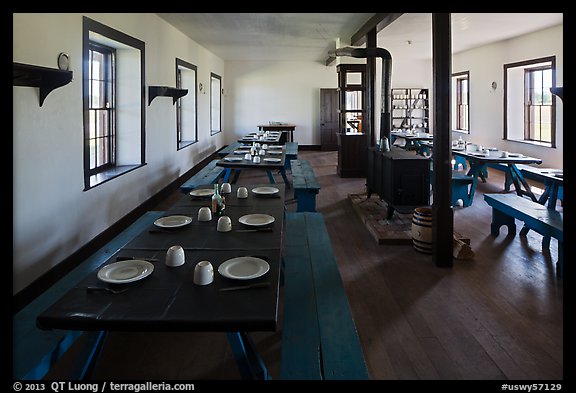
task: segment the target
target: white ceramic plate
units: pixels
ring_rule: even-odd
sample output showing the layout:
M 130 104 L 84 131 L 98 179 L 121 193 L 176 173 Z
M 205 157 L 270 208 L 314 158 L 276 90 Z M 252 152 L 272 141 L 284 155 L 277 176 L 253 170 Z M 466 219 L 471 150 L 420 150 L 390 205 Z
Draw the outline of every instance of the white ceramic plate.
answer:
M 272 223 L 276 220 L 274 217 L 266 214 L 249 214 L 240 217 L 239 220 L 240 223 L 251 226 L 256 226 L 258 227 L 267 225 Z
M 195 189 L 197 190 L 193 190 L 189 193 L 191 196 L 200 197 L 204 197 L 213 195 L 214 191 L 213 189 Z
M 174 215 L 170 216 L 162 217 L 154 221 L 154 225 L 164 228 L 172 228 L 181 227 L 189 224 L 192 222 L 192 218 L 187 216 L 179 215 Z
M 265 260 L 255 257 L 235 257 L 224 262 L 219 266 L 218 271 L 222 276 L 232 279 L 245 280 L 256 278 L 266 274 L 270 268 L 269 264 Z
M 235 150 L 233 153 L 238 155 L 242 155 L 246 153 L 246 151 L 244 150 Z
M 154 265 L 148 261 L 140 260 L 126 260 L 113 263 L 105 266 L 100 269 L 97 274 L 98 279 L 105 282 L 112 283 L 127 283 L 143 279 L 152 273 L 154 269 Z
M 275 151 L 269 151 L 269 154 L 274 155 L 282 155 L 282 151 L 278 151 L 274 150 Z
M 509 155 L 507 156 L 517 158 L 522 158 L 527 157 L 522 154 L 518 153 L 509 153 Z
M 277 163 L 281 162 L 281 159 L 279 158 L 264 158 L 264 161 L 267 162 L 273 163 Z
M 262 187 L 257 187 L 252 189 L 252 191 L 254 194 L 265 195 L 271 195 L 276 193 L 279 192 L 279 189 L 274 187 L 269 187 L 266 186 Z
M 282 146 L 280 145 L 271 145 L 270 144 L 269 149 L 282 149 Z
M 224 159 L 225 161 L 234 162 L 242 161 L 243 159 L 243 157 L 225 157 Z

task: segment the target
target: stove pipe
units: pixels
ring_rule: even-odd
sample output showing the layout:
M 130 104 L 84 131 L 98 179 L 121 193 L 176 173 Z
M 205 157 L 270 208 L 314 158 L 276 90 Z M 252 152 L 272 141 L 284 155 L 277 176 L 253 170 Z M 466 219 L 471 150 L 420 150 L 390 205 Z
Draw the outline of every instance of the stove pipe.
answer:
M 383 48 L 364 48 L 342 47 L 328 53 L 333 56 L 346 56 L 358 58 L 365 58 L 380 57 L 382 60 L 382 81 L 381 100 L 382 102 L 380 124 L 380 137 L 385 137 L 390 141 L 390 132 L 392 127 L 391 114 L 391 82 L 392 60 L 390 52 Z

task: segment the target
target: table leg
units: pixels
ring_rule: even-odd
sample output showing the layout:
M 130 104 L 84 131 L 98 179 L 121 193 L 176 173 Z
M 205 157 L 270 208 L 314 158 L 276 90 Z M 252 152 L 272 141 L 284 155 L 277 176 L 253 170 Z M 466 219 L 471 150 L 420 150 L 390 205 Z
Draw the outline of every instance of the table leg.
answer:
M 470 168 L 467 174 L 468 176 L 472 176 L 472 182 L 469 193 L 470 205 L 473 203 L 473 200 L 478 181 L 478 178 L 482 176 L 482 172 L 486 169 L 486 163 L 481 163 L 470 161 Z
M 78 356 L 81 360 L 74 365 L 71 371 L 70 379 L 81 380 L 86 380 L 90 378 L 103 347 L 107 334 L 103 331 L 97 331 L 93 332 L 84 332 L 83 335 L 84 342 L 81 348 Z
M 557 201 L 558 191 L 558 184 L 554 182 L 545 182 L 546 187 L 545 190 L 538 200 L 538 203 L 545 205 L 548 199 L 548 209 L 556 210 L 555 209 Z M 544 236 L 542 243 L 542 249 L 549 249 L 551 238 L 550 236 Z M 525 236 L 529 233 L 530 228 L 524 225 L 519 235 Z
M 521 196 L 526 195 L 530 197 L 532 201 L 537 202 L 537 199 L 530 189 L 529 185 L 523 176 L 514 163 L 509 163 L 508 165 L 516 190 L 517 195 Z M 524 187 L 524 189 L 521 188 Z
M 231 174 L 232 169 L 230 168 L 226 168 L 225 173 L 223 179 L 223 183 L 228 182 Z
M 271 184 L 276 184 L 275 179 L 271 171 L 272 170 L 266 170 L 266 172 L 268 176 L 269 180 Z
M 286 173 L 284 168 L 279 171 L 282 177 L 287 188 L 290 189 L 291 187 L 289 180 L 287 178 Z
M 257 352 L 254 344 L 246 332 L 228 332 L 227 337 L 240 372 L 243 379 L 248 380 L 256 379 L 263 380 L 270 380 L 271 378 L 265 365 L 263 360 Z

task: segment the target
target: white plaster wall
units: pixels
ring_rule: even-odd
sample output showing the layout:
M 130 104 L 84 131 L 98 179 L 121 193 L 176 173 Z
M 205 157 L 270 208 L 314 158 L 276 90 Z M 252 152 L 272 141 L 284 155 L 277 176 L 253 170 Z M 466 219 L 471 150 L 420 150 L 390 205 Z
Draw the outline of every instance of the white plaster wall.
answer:
M 51 268 L 63 260 L 223 145 L 225 132 L 210 137 L 209 122 L 209 94 L 199 95 L 199 142 L 180 151 L 176 150 L 175 108 L 170 98 L 158 97 L 146 108 L 146 165 L 136 170 L 84 192 L 83 175 L 82 81 L 81 59 L 83 15 L 146 42 L 145 84 L 175 86 L 175 57 L 198 66 L 198 80 L 208 85 L 210 72 L 218 73 L 226 81 L 224 62 L 185 36 L 154 14 L 48 14 L 13 14 L 13 61 L 55 68 L 58 52 L 69 53 L 73 79 L 71 83 L 50 93 L 40 108 L 37 88 L 13 87 L 13 292 L 17 293 Z M 227 104 L 223 101 L 223 112 Z
M 226 63 L 226 78 L 223 82 L 224 98 L 227 109 L 225 113 L 224 126 L 227 131 L 228 142 L 233 142 L 238 137 L 257 130 L 257 125 L 266 124 L 270 121 L 280 121 L 295 124 L 294 140 L 301 145 L 320 145 L 320 88 L 338 88 L 336 66 L 326 66 L 319 63 L 305 62 L 271 62 L 267 61 L 249 62 L 234 61 Z
M 556 98 L 556 148 L 549 148 L 516 141 L 503 140 L 504 64 L 517 62 L 550 56 L 556 56 L 556 86 L 563 86 L 563 24 L 512 39 L 466 51 L 453 56 L 452 72 L 470 71 L 470 134 L 453 133 L 453 139 L 461 136 L 466 140 L 486 146 L 491 146 L 512 152 L 518 152 L 530 156 L 541 158 L 543 162 L 541 166 L 563 168 L 563 102 Z M 498 86 L 495 91 L 491 89 L 491 85 L 494 80 Z

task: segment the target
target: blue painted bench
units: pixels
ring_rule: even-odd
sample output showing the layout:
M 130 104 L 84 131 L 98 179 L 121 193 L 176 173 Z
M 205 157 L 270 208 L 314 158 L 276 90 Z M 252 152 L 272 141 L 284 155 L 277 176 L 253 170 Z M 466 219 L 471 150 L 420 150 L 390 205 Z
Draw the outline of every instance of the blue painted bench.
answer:
M 238 149 L 241 145 L 241 143 L 239 142 L 235 142 L 231 144 L 218 151 L 218 154 L 220 158 L 222 158 L 233 152 Z
M 199 186 L 209 184 L 214 184 L 218 182 L 220 178 L 225 174 L 226 168 L 217 166 L 215 165 L 220 159 L 215 159 L 209 163 L 198 172 L 180 186 L 181 193 L 188 193 Z
M 472 199 L 470 195 L 470 186 L 473 181 L 473 177 L 465 174 L 461 172 L 452 171 L 452 197 L 451 202 L 452 206 L 456 206 L 459 199 L 463 200 L 463 207 L 469 207 L 472 203 Z M 434 171 L 430 169 L 430 183 L 433 187 L 434 181 Z
M 316 212 L 316 196 L 319 192 L 320 186 L 316 178 L 312 167 L 308 160 L 291 160 L 292 184 L 294 190 L 294 194 L 297 204 L 297 212 Z
M 452 172 L 452 206 L 456 206 L 459 199 L 463 200 L 463 207 L 467 207 L 472 204 L 472 200 L 470 196 L 469 186 L 473 183 L 473 177 L 460 172 Z
M 13 380 L 40 380 L 47 374 L 50 369 L 83 334 L 85 344 L 79 355 L 87 362 L 78 362 L 76 370 L 72 371 L 71 379 L 81 379 L 86 372 L 92 356 L 102 336 L 99 332 L 64 331 L 60 330 L 47 331 L 36 328 L 36 317 L 74 286 L 88 274 L 96 269 L 133 238 L 148 227 L 166 212 L 160 211 L 149 211 L 142 216 L 87 259 L 21 310 L 13 316 Z
M 492 207 L 492 214 L 491 233 L 494 237 L 499 235 L 500 227 L 505 224 L 508 228 L 508 234 L 515 237 L 516 231 L 515 219 L 523 221 L 526 227 L 537 232 L 543 236 L 542 248 L 545 249 L 549 248 L 550 236 L 558 240 L 558 260 L 556 266 L 556 270 L 558 277 L 563 277 L 563 213 L 550 209 L 538 203 L 515 194 L 484 194 L 484 198 L 487 204 Z
M 296 142 L 287 142 L 285 145 L 285 169 L 290 169 L 291 171 L 291 162 L 292 160 L 296 160 L 298 157 L 298 143 Z
M 281 346 L 280 379 L 287 380 L 364 380 L 369 379 L 363 352 L 335 258 L 327 229 L 322 214 L 309 212 L 297 213 L 286 212 L 286 247 L 284 259 L 284 309 Z

